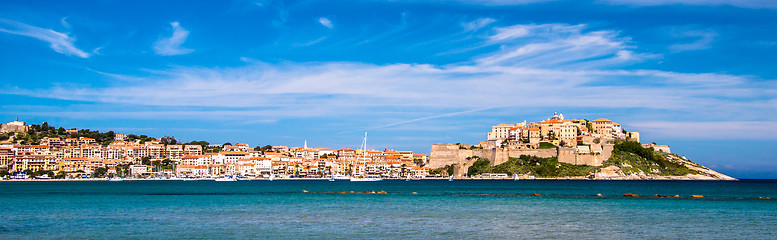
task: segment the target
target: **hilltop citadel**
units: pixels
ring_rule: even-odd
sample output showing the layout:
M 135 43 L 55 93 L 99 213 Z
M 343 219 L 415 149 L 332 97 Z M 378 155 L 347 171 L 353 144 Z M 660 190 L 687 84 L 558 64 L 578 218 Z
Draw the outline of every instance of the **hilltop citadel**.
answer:
M 555 113 L 552 117 L 542 121 L 529 123 L 525 121 L 514 124 L 500 124 L 492 127 L 491 132 L 486 133 L 486 140 L 473 145 L 467 144 L 437 143 L 433 145 L 430 154 L 429 167 L 433 169 L 440 168 L 450 168 L 453 175 L 462 177 L 466 176 L 469 169 L 479 160 L 488 160 L 491 166 L 496 166 L 524 156 L 552 159 L 560 163 L 581 166 L 591 166 L 593 177 L 607 177 L 649 178 L 653 174 L 671 174 L 672 171 L 661 171 L 669 165 L 673 168 L 683 168 L 689 171 L 675 171 L 688 174 L 691 179 L 732 179 L 723 175 L 671 153 L 670 147 L 666 145 L 648 144 L 638 144 L 639 148 L 652 149 L 657 155 L 658 162 L 647 162 L 646 172 L 636 168 L 633 173 L 628 172 L 635 167 L 627 163 L 616 164 L 611 162 L 609 167 L 602 165 L 612 158 L 617 143 L 629 142 L 640 143 L 640 134 L 635 131 L 628 131 L 616 122 L 603 118 L 590 121 L 586 119 L 565 119 L 563 114 Z M 615 160 L 639 157 L 624 153 Z M 655 154 L 642 154 L 649 159 L 645 161 L 650 161 Z M 624 176 L 624 169 L 632 176 Z

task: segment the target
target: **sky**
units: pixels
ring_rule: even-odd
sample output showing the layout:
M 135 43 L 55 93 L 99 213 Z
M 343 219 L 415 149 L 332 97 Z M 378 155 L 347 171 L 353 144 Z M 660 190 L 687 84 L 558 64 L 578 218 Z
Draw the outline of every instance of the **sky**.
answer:
M 476 143 L 484 140 L 494 124 L 543 121 L 559 111 L 569 118 L 608 118 L 623 125 L 626 130 L 640 132 L 642 141 L 671 145 L 672 151 L 721 172 L 740 178 L 777 178 L 777 1 L 768 0 L 636 0 L 552 1 L 538 0 L 433 0 L 249 1 L 65 1 L 7 0 L 0 2 L 0 118 L 4 122 L 15 120 L 73 128 L 174 137 L 180 141 L 204 140 L 213 143 L 247 143 L 251 145 L 278 145 L 341 148 L 359 148 L 364 132 L 368 132 L 368 148 L 406 150 L 428 154 L 433 143 Z

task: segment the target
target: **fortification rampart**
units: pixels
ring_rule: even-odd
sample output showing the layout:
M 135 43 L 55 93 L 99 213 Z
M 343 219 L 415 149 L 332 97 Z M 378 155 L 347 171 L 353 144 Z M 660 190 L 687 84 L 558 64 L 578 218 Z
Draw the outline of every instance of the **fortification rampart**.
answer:
M 474 156 L 481 158 L 489 159 L 492 165 L 498 165 L 508 161 L 510 157 L 519 157 L 523 155 L 533 156 L 547 158 L 552 157 L 556 157 L 558 153 L 556 149 L 505 149 L 501 148 L 485 149 L 469 149 L 465 145 L 461 145 L 448 143 L 440 143 L 438 144 L 433 144 L 430 155 L 429 167 L 433 169 L 444 167 L 450 165 L 454 165 L 454 175 L 459 176 L 465 173 L 469 166 L 470 166 L 478 159 L 470 159 Z
M 447 143 L 441 143 L 437 144 L 433 144 L 430 155 L 429 167 L 433 169 L 440 168 L 450 165 L 454 165 L 454 175 L 459 176 L 465 174 L 467 169 L 477 160 L 470 157 L 474 157 L 489 159 L 492 165 L 499 165 L 509 160 L 510 157 L 515 158 L 525 155 L 545 158 L 558 157 L 559 162 L 580 165 L 601 166 L 603 162 L 611 157 L 613 148 L 613 144 L 601 144 L 591 145 L 587 151 L 582 152 L 576 148 L 527 149 L 507 149 L 503 148 L 481 149 L 470 149 L 470 145 L 463 145 Z

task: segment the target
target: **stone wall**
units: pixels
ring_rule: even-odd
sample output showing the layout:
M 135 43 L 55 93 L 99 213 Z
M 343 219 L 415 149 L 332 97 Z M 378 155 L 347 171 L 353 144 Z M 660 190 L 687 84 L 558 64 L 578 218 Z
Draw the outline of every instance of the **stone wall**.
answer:
M 468 146 L 447 143 L 441 143 L 437 144 L 433 144 L 430 154 L 429 167 L 433 169 L 444 167 L 448 165 L 455 165 L 454 171 L 454 175 L 459 176 L 465 173 L 469 167 L 477 160 L 466 158 L 474 156 L 481 158 L 489 159 L 492 165 L 498 165 L 508 161 L 510 157 L 518 158 L 522 155 L 534 156 L 543 158 L 556 157 L 558 153 L 556 149 L 502 149 L 498 148 L 492 149 L 469 149 Z M 459 149 L 463 146 L 467 149 Z
M 657 145 L 652 143 L 650 144 L 643 144 L 641 145 L 645 148 L 654 148 L 655 151 L 658 151 L 667 153 L 671 153 L 670 147 L 667 145 Z
M 567 163 L 577 165 L 601 166 L 603 162 L 611 157 L 614 146 L 613 144 L 603 144 L 601 145 L 592 145 L 593 149 L 597 149 L 601 148 L 601 151 L 594 152 L 585 154 L 577 153 L 576 148 L 560 148 L 558 151 L 558 158 L 559 162 Z
M 0 133 L 13 132 L 18 133 L 25 132 L 28 130 L 28 126 L 22 126 L 6 124 L 0 124 Z

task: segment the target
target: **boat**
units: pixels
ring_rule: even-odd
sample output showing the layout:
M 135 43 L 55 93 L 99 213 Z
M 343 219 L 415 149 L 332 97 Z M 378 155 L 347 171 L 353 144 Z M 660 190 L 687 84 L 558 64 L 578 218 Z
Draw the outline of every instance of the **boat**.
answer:
M 122 178 L 118 178 L 114 177 L 115 178 L 111 178 L 107 181 L 115 182 L 119 181 L 123 181 L 123 180 Z
M 350 181 L 353 182 L 372 182 L 383 181 L 383 179 L 381 178 L 350 178 Z
M 224 176 L 222 177 L 216 178 L 215 181 L 220 182 L 220 181 L 229 182 L 237 181 L 236 179 L 229 176 Z
M 454 177 L 452 174 L 449 178 L 449 182 L 450 180 L 452 182 L 454 178 Z
M 336 174 L 331 176 L 330 181 L 346 180 L 344 181 L 346 181 L 351 179 L 352 178 L 341 174 Z
M 352 177 L 348 179 L 350 180 L 348 181 L 355 182 L 372 182 L 383 181 L 383 179 L 382 178 L 368 177 Z M 365 133 L 361 148 L 361 158 L 364 158 L 367 150 L 367 132 L 365 132 Z
M 28 175 L 24 173 L 19 173 L 11 177 L 11 179 L 27 179 L 28 177 Z
M 269 180 L 269 181 L 273 181 L 275 177 L 274 173 L 273 175 L 270 175 Z
M 34 178 L 39 179 L 50 179 L 52 178 L 47 175 L 40 175 L 42 176 L 37 176 Z
M 514 174 L 513 177 L 514 177 L 514 181 L 519 181 L 519 177 L 518 174 Z
M 241 181 L 250 181 L 250 179 L 245 176 L 236 176 L 236 180 Z

